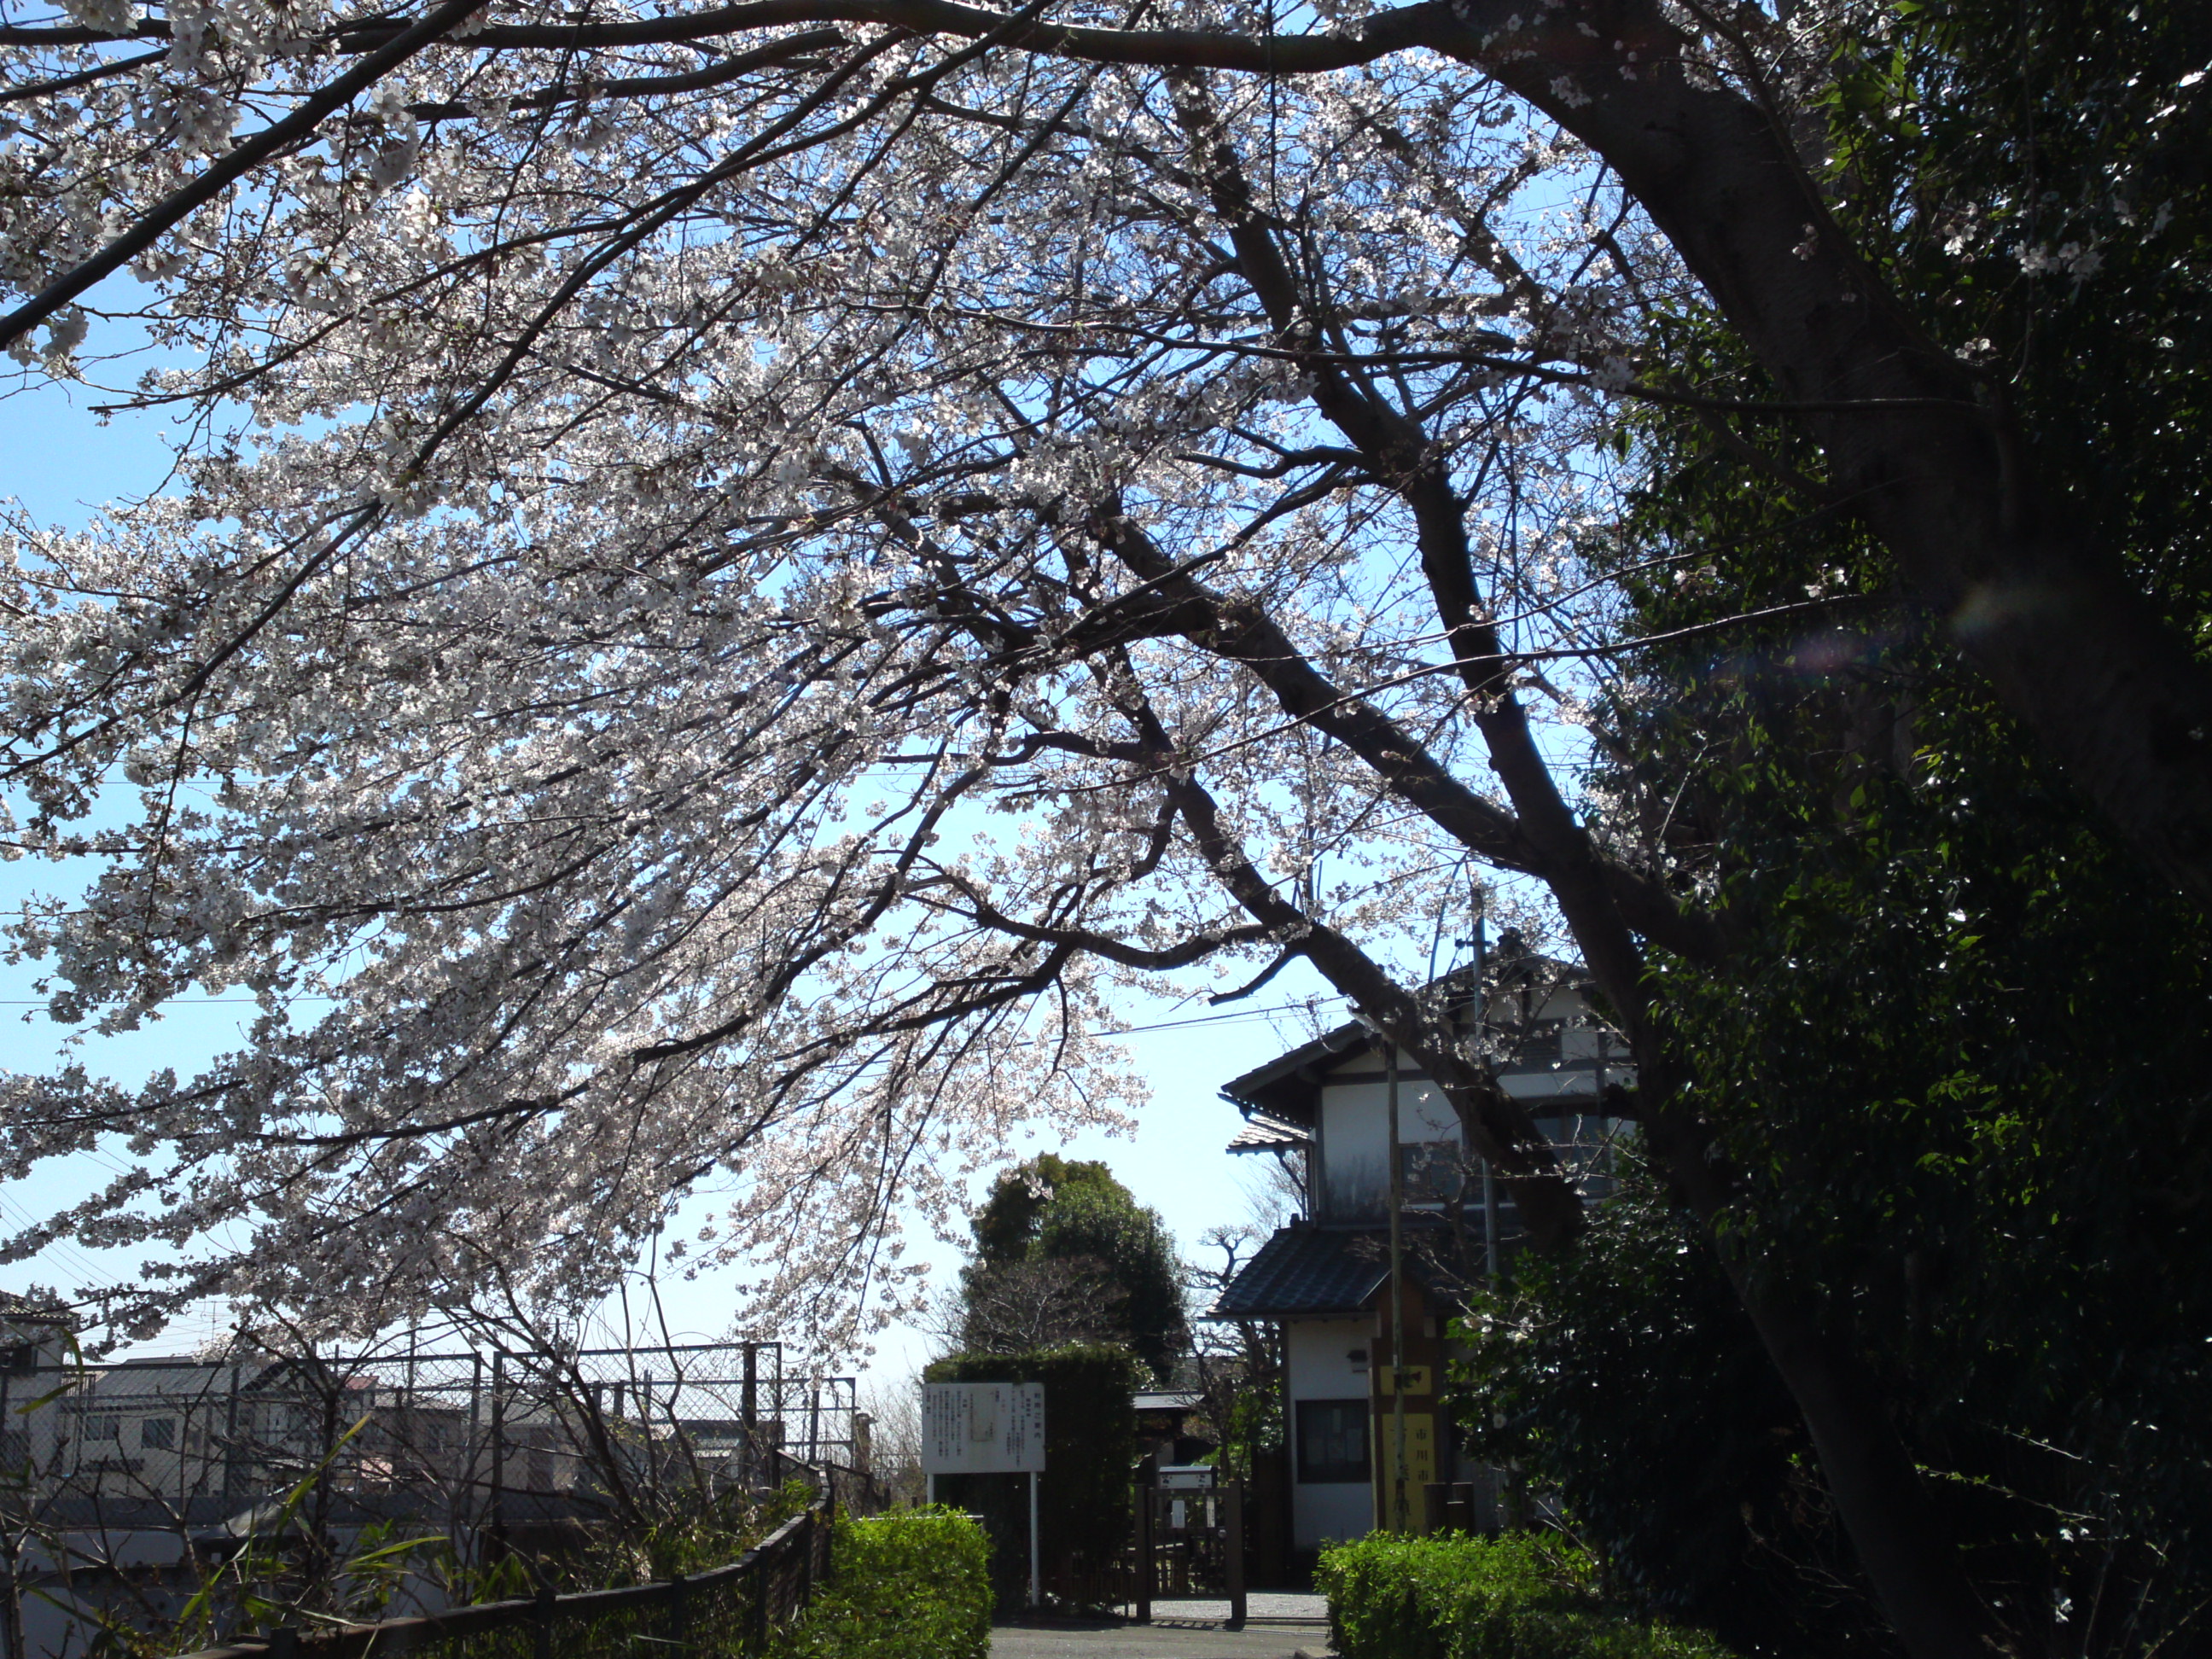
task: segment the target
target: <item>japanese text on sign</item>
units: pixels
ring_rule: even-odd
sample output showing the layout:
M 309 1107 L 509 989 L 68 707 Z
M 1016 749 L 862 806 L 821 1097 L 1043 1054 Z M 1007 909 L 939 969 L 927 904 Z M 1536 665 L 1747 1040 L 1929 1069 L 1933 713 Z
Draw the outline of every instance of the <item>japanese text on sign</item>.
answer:
M 1042 1383 L 977 1382 L 924 1384 L 923 1469 L 927 1474 L 1041 1472 L 1044 1466 L 1044 1401 Z

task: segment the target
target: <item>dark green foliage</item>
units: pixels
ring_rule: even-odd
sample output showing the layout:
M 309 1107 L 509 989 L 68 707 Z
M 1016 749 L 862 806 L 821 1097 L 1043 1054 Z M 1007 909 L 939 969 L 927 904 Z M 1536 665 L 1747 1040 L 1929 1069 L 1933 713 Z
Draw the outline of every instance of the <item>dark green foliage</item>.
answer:
M 1046 1389 L 1046 1470 L 1039 1490 L 1042 1559 L 1049 1575 L 1071 1566 L 1077 1574 L 1097 1573 L 1125 1543 L 1132 1521 L 1131 1481 L 1137 1451 L 1131 1393 L 1146 1382 L 1142 1367 L 1126 1349 L 1112 1345 L 1079 1345 L 1023 1355 L 955 1355 L 933 1363 L 924 1374 L 930 1382 L 1040 1382 Z M 982 1515 L 996 1548 L 994 1570 L 1002 1605 L 1018 1605 L 1022 1596 L 1027 1562 L 1027 1476 L 1010 1475 L 939 1476 L 939 1498 Z
M 1803 1425 L 1696 1226 L 1667 1206 L 1650 1177 L 1632 1169 L 1621 1195 L 1601 1207 L 1577 1250 L 1559 1258 L 1522 1257 L 1514 1285 L 1478 1302 L 1460 1331 L 1471 1357 L 1458 1371 L 1460 1419 L 1471 1452 L 1520 1470 L 1523 1479 L 1563 1499 L 1579 1534 L 1603 1544 L 1608 1584 L 1638 1606 L 1709 1626 L 1743 1650 L 1813 1654 L 1887 1653 L 1886 1641 L 1861 1598 L 1825 1588 L 1849 1584 L 1850 1557 L 1812 1471 Z
M 1548 1537 L 1519 1534 L 1484 1540 L 1455 1534 L 1418 1539 L 1378 1534 L 1323 1552 L 1316 1580 L 1328 1597 L 1334 1650 L 1344 1659 L 1726 1659 L 1727 1650 L 1705 1632 L 1642 1618 L 1601 1594 L 1595 1565 L 1588 1555 Z
M 1019 1351 L 1070 1341 L 1126 1341 L 1164 1382 L 1188 1344 L 1181 1267 L 1164 1224 L 1155 1211 L 1141 1206 L 1102 1162 L 1069 1162 L 1048 1152 L 1000 1176 L 973 1221 L 977 1254 L 962 1279 L 967 1313 L 963 1344 L 969 1352 Z
M 2140 868 L 1956 653 L 1957 617 L 1912 606 L 1844 510 L 1777 481 L 1821 476 L 1821 457 L 1776 418 L 1649 410 L 1632 423 L 1652 478 L 1618 537 L 1588 551 L 1624 579 L 1632 632 L 1657 639 L 1613 685 L 1605 787 L 1644 812 L 1639 830 L 1728 915 L 1733 957 L 1722 972 L 1662 959 L 1653 985 L 1669 1045 L 1741 1184 L 1721 1243 L 1747 1273 L 1785 1280 L 1860 1357 L 1965 1547 L 1969 1572 L 2026 1651 L 2124 1654 L 2202 1647 L 2212 1577 L 2212 1440 L 2203 1409 L 2212 1333 L 2211 927 Z M 2063 511 L 2170 617 L 2203 639 L 2212 609 L 2204 358 L 2212 343 L 2212 100 L 2179 82 L 2212 58 L 2212 11 L 1953 0 L 1863 13 L 1841 52 L 1831 111 L 1838 212 L 1932 339 L 1975 362 L 2017 430 L 2034 514 Z M 1589 1263 L 1532 1267 L 1481 1342 L 1491 1437 L 1558 1485 L 1628 1590 L 1743 1625 L 1782 1652 L 1818 1651 L 1870 1626 L 1804 1457 L 1712 1263 L 1648 1193 L 1600 1219 Z M 1678 315 L 1656 328 L 1650 348 L 1704 392 L 1771 402 L 1782 396 L 1711 316 Z
M 941 1507 L 895 1511 L 858 1521 L 839 1521 L 833 1540 L 831 1578 L 798 1621 L 773 1644 L 774 1659 L 988 1659 L 992 1612 L 991 1546 L 984 1533 L 957 1510 Z
M 2182 83 L 2212 60 L 2212 8 L 2161 0 L 2116 7 L 2048 0 L 1917 0 L 1865 14 L 1839 56 L 1831 124 L 1837 149 L 1834 179 L 1846 221 L 1933 338 L 1979 362 L 2034 447 L 2021 461 L 2106 556 L 2128 562 L 2184 627 L 2201 638 L 2212 572 L 2205 562 L 2212 522 L 2201 479 L 2208 410 L 2203 362 L 2212 349 L 2212 111 L 2204 82 Z
M 1024 1259 L 1038 1240 L 1043 1212 L 1054 1200 L 1084 1188 L 1096 1188 L 1133 1206 L 1133 1195 L 1113 1176 L 1108 1165 L 1100 1161 L 1072 1161 L 1045 1152 L 1000 1176 L 972 1222 L 978 1261 L 994 1267 Z
M 1079 1187 L 1056 1197 L 1042 1212 L 1035 1250 L 1045 1261 L 1099 1262 L 1114 1296 L 1106 1310 L 1130 1346 L 1160 1380 L 1166 1381 L 1188 1342 L 1180 1266 L 1166 1229 L 1157 1212 L 1098 1187 Z

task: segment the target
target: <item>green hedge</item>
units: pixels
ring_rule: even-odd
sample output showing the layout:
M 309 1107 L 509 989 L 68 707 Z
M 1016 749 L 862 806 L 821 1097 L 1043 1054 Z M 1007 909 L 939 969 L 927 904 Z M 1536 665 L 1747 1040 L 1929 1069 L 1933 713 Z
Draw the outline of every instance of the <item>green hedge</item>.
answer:
M 1048 1580 L 1067 1571 L 1096 1577 L 1126 1543 L 1132 1526 L 1132 1471 L 1136 1457 L 1135 1422 L 1130 1395 L 1148 1376 L 1131 1351 L 1120 1346 L 1094 1343 L 1012 1355 L 956 1355 L 932 1363 L 923 1373 L 928 1382 L 1038 1382 L 1045 1390 L 1046 1454 L 1039 1494 L 1042 1567 Z M 1018 1607 L 1025 1595 L 1028 1547 L 1027 1476 L 1017 1474 L 939 1475 L 936 1485 L 939 1500 L 981 1515 L 997 1546 L 998 1591 L 1002 1606 Z
M 988 1543 L 981 1530 L 958 1511 L 941 1507 L 895 1511 L 859 1521 L 839 1521 L 833 1539 L 830 1577 L 803 1614 L 774 1644 L 774 1659 L 988 1659 L 992 1611 Z
M 1345 1659 L 1728 1659 L 1729 1651 L 1706 1632 L 1644 1620 L 1603 1600 L 1589 1557 L 1545 1536 L 1522 1534 L 1487 1539 L 1456 1535 L 1411 1539 L 1379 1534 L 1323 1552 L 1316 1580 L 1328 1596 L 1336 1650 Z

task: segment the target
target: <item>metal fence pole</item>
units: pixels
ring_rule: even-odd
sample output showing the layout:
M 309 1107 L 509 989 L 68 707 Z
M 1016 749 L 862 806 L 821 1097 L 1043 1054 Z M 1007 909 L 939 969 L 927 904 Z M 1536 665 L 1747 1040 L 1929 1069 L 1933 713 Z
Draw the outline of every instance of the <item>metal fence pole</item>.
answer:
M 503 1552 L 506 1540 L 505 1516 L 505 1355 L 496 1349 L 492 1356 L 489 1410 L 491 1448 L 490 1503 L 491 1528 Z
M 26 1659 L 21 1628 L 21 1604 L 13 1538 L 0 1540 L 0 1638 L 3 1638 L 7 1659 Z M 7 1370 L 0 1369 L 0 1453 L 10 1449 L 13 1419 L 10 1410 L 10 1376 Z M 24 1453 L 21 1497 L 27 1511 L 31 1502 L 29 1437 L 27 1425 L 23 1433 Z M 17 1473 L 11 1455 L 4 1459 L 8 1468 L 0 1471 L 0 1485 L 14 1487 Z M 31 1350 L 35 1366 L 36 1350 Z
M 1241 1480 L 1230 1482 L 1226 1492 L 1224 1524 L 1225 1582 L 1230 1605 L 1229 1626 L 1230 1629 L 1243 1629 L 1247 1619 L 1248 1608 L 1244 1548 L 1244 1484 Z
M 222 1492 L 225 1510 L 232 1509 L 236 1501 L 240 1375 L 240 1367 L 234 1362 L 230 1372 L 223 1454 Z
M 757 1382 L 758 1343 L 748 1340 L 744 1346 L 741 1395 L 741 1419 L 744 1430 L 744 1457 L 741 1477 L 748 1486 L 760 1485 L 760 1456 L 757 1441 L 758 1419 Z

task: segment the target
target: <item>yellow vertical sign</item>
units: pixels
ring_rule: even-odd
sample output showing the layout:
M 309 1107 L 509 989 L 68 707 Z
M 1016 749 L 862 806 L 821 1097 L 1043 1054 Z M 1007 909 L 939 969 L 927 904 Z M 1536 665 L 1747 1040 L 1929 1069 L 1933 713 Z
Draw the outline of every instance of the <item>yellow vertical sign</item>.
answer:
M 1407 1410 L 1404 1416 L 1406 1500 L 1407 1524 L 1415 1531 L 1425 1531 L 1427 1523 L 1425 1486 L 1438 1480 L 1437 1420 L 1434 1413 Z M 1397 1416 L 1394 1410 L 1386 1408 L 1373 1414 L 1377 1524 L 1387 1528 L 1395 1528 L 1397 1465 L 1395 1447 Z

